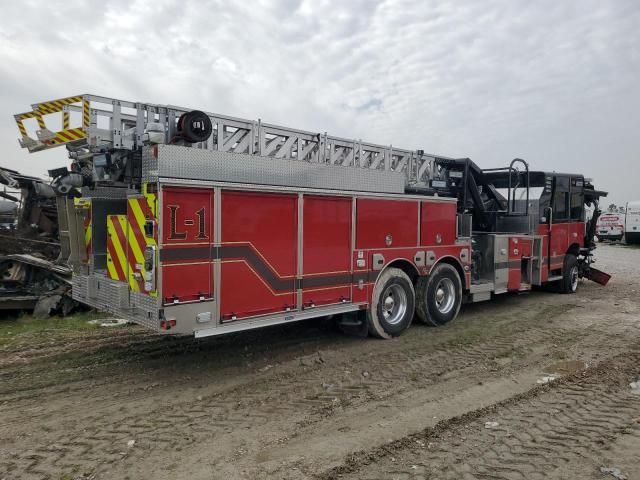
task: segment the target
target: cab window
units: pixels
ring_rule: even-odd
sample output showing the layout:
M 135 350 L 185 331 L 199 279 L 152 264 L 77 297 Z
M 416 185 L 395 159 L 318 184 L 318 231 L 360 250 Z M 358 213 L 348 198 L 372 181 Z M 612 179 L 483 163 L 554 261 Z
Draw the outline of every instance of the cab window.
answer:
M 584 203 L 584 196 L 583 192 L 584 186 L 584 181 L 582 177 L 574 177 L 571 181 L 570 206 L 570 219 L 573 221 L 583 221 Z
M 578 221 L 582 220 L 583 204 L 583 195 L 579 192 L 572 192 L 571 195 L 570 216 L 571 220 L 575 220 Z
M 553 218 L 555 222 L 568 219 L 569 201 L 569 179 L 565 177 L 556 177 L 553 199 Z

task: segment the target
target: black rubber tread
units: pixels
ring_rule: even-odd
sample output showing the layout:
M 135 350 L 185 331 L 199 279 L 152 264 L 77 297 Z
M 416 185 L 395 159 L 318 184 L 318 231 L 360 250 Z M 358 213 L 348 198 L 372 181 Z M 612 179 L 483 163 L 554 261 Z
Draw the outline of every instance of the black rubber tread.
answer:
M 421 276 L 416 284 L 416 317 L 421 323 L 432 326 L 439 326 L 430 317 L 427 312 L 425 295 L 427 282 L 429 278 L 428 276 Z
M 423 323 L 434 326 L 438 326 L 447 323 L 456 318 L 461 307 L 462 301 L 462 283 L 459 275 L 456 269 L 451 265 L 446 263 L 442 263 L 435 266 L 428 276 L 419 278 L 416 287 L 416 317 Z M 438 283 L 444 277 L 450 278 L 454 281 L 456 289 L 456 304 L 450 313 L 446 315 L 441 314 L 435 306 L 435 293 L 431 290 L 435 289 Z
M 387 268 L 377 279 L 372 296 L 372 303 L 367 312 L 367 320 L 369 332 L 372 336 L 384 339 L 388 339 L 399 335 L 410 326 L 415 310 L 415 291 L 411 280 L 405 272 L 397 268 Z M 386 323 L 382 314 L 382 306 L 380 300 L 383 293 L 391 283 L 398 283 L 403 287 L 407 296 L 407 310 L 404 317 L 401 322 L 395 325 L 391 325 Z
M 575 290 L 572 290 L 571 285 L 571 275 L 570 273 L 573 267 L 576 267 L 578 262 L 576 256 L 572 254 L 566 254 L 564 260 L 562 274 L 563 277 L 559 284 L 560 292 L 566 294 L 570 294 L 575 293 Z

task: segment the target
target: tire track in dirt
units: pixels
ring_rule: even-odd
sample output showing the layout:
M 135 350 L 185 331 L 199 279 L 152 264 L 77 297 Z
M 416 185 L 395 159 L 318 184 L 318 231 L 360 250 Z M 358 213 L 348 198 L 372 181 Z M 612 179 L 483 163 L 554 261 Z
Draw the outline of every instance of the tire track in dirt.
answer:
M 531 390 L 506 401 L 438 424 L 434 427 L 368 452 L 360 452 L 351 456 L 341 465 L 318 475 L 318 479 L 325 480 L 337 478 L 373 480 L 390 478 L 412 480 L 429 478 L 440 479 L 543 479 L 569 464 L 583 462 L 620 436 L 640 429 L 637 420 L 640 413 L 640 396 L 631 394 L 627 381 L 640 373 L 640 353 L 636 351 L 616 357 L 586 371 Z M 485 421 L 496 421 L 499 425 L 492 429 L 485 428 Z
M 136 391 L 124 400 L 106 399 L 95 408 L 76 417 L 68 412 L 46 410 L 42 416 L 59 413 L 64 420 L 64 431 L 46 432 L 36 439 L 19 438 L 8 457 L 0 459 L 0 479 L 6 471 L 8 478 L 49 478 L 58 474 L 83 472 L 83 468 L 100 472 L 115 462 L 132 460 L 142 453 L 137 449 L 127 452 L 126 441 L 134 437 L 140 445 L 152 445 L 155 451 L 182 449 L 197 441 L 210 441 L 222 434 L 247 430 L 269 430 L 276 419 L 280 430 L 321 421 L 338 408 L 354 411 L 365 401 L 380 401 L 411 389 L 424 388 L 453 373 L 470 377 L 503 370 L 495 359 L 521 350 L 526 351 L 536 345 L 553 344 L 558 347 L 584 338 L 589 332 L 559 327 L 548 320 L 559 316 L 574 308 L 573 304 L 558 304 L 531 301 L 535 308 L 524 308 L 516 322 L 505 308 L 517 302 L 509 299 L 484 308 L 496 317 L 493 332 L 458 341 L 456 335 L 464 332 L 474 322 L 469 320 L 433 331 L 440 340 L 420 345 L 410 339 L 411 331 L 397 341 L 386 342 L 346 340 L 342 345 L 350 358 L 333 360 L 331 351 L 323 352 L 324 360 L 300 369 L 300 346 L 307 342 L 311 349 L 340 343 L 339 336 L 326 334 L 317 340 L 317 331 L 299 337 L 300 330 L 289 330 L 289 338 L 278 339 L 280 329 L 272 333 L 240 336 L 209 344 L 181 338 L 176 343 L 145 341 L 117 348 L 106 370 L 96 369 L 93 373 L 108 375 L 101 383 L 116 390 L 123 388 L 117 381 L 133 382 L 142 375 L 138 372 L 115 378 L 109 369 L 135 361 L 144 367 L 178 359 L 185 364 L 202 361 L 213 369 L 221 356 L 232 354 L 231 367 L 246 360 L 239 352 L 246 345 L 253 345 L 261 335 L 266 345 L 258 348 L 257 355 L 280 357 L 290 346 L 292 359 L 279 364 L 270 371 L 256 375 L 253 370 L 243 372 L 235 387 L 220 388 L 196 401 L 180 393 L 181 386 L 192 382 L 180 377 L 181 370 L 169 372 L 176 398 L 169 404 L 157 404 L 158 393 L 154 391 Z M 53 392 L 46 382 L 40 385 L 20 380 L 21 367 L 15 369 L 0 401 L 10 406 L 16 403 L 16 387 L 23 387 L 22 397 L 49 395 Z M 87 383 L 70 381 L 54 395 L 84 395 Z M 11 420 L 0 420 L 4 431 L 20 427 L 21 417 L 14 414 Z M 82 365 L 77 371 L 92 370 L 93 365 Z M 121 411 L 117 409 L 119 401 L 125 404 Z M 34 361 L 33 369 L 43 367 Z M 418 337 L 427 338 L 421 330 Z M 57 366 L 46 366 L 54 372 Z M 289 422 L 283 427 L 282 418 Z
M 113 331 L 115 339 L 102 332 L 92 332 L 97 338 L 82 335 L 77 338 L 73 335 L 53 344 L 42 342 L 32 349 L 27 349 L 27 353 L 20 353 L 18 359 L 11 355 L 17 349 L 10 347 L 0 351 L 0 402 L 9 400 L 3 393 L 15 397 L 18 392 L 24 392 L 24 396 L 14 398 L 18 400 L 34 396 L 35 391 L 55 384 L 59 385 L 65 380 L 54 375 L 56 381 L 47 383 L 46 379 L 40 383 L 34 377 L 26 379 L 32 372 L 42 373 L 41 361 L 47 361 L 47 370 L 55 369 L 61 357 L 64 363 L 66 353 L 73 353 L 83 358 L 80 365 L 60 365 L 71 374 L 76 370 L 81 370 L 83 376 L 94 367 L 100 367 L 100 374 L 107 374 L 120 364 L 141 364 L 155 359 L 170 362 L 172 357 L 183 359 L 190 354 L 202 354 L 207 358 L 212 347 L 221 352 L 228 350 L 230 354 L 222 357 L 244 360 L 237 352 L 244 348 L 268 345 L 261 353 L 281 352 L 288 347 L 295 347 L 299 352 L 300 348 L 309 345 L 313 348 L 334 347 L 345 339 L 338 335 L 318 334 L 318 328 L 310 328 L 300 325 L 280 336 L 281 329 L 275 329 L 260 336 L 253 332 L 243 335 L 231 335 L 218 339 L 213 345 L 205 340 L 196 341 L 191 337 L 160 337 L 135 328 L 133 332 Z M 526 309 L 522 316 L 530 319 L 556 317 L 577 306 L 573 304 L 556 305 L 537 303 L 535 312 Z M 382 355 L 394 349 L 378 344 L 375 353 Z M 526 330 L 532 326 L 521 320 L 517 330 Z M 490 305 L 499 317 L 503 316 L 498 305 Z M 505 327 L 513 332 L 512 321 L 505 321 Z M 454 342 L 446 342 L 446 349 L 459 346 Z M 353 347 L 353 342 L 344 342 L 349 348 Z M 255 354 L 260 355 L 262 350 L 258 349 Z M 215 366 L 220 369 L 219 359 Z M 501 333 L 497 337 L 505 336 Z
M 209 361 L 212 368 L 224 368 L 230 361 L 240 365 L 251 359 L 237 353 L 251 345 L 255 348 L 250 352 L 255 356 L 268 354 L 270 350 L 275 350 L 282 356 L 287 350 L 294 349 L 298 352 L 307 348 L 315 349 L 339 343 L 343 338 L 336 335 L 318 335 L 318 328 L 306 328 L 301 336 L 291 335 L 277 337 L 278 330 L 263 336 L 263 343 L 257 342 L 252 334 L 242 337 L 237 334 L 218 339 L 214 344 L 206 340 L 195 340 L 192 336 L 172 337 L 150 335 L 145 332 L 121 332 L 113 339 L 103 334 L 97 339 L 90 339 L 75 343 L 72 339 L 64 344 L 49 346 L 51 351 L 42 353 L 10 367 L 6 366 L 0 369 L 0 402 L 28 400 L 44 392 L 48 394 L 60 389 L 66 392 L 81 391 L 87 387 L 83 384 L 73 385 L 80 378 L 96 375 L 92 387 L 98 383 L 108 384 L 114 381 L 113 376 L 121 374 L 124 368 L 132 367 L 134 370 L 138 367 L 151 368 L 160 364 L 175 364 L 174 359 L 178 359 L 182 362 L 192 361 L 195 356 L 197 362 Z M 43 361 L 47 362 L 47 375 L 43 377 Z M 139 371 L 127 371 L 130 376 L 135 376 Z M 255 346 L 266 345 L 265 351 Z M 64 370 L 64 377 L 55 374 Z M 68 352 L 73 354 L 69 359 Z
M 423 387 L 437 382 L 445 374 L 464 369 L 479 371 L 499 368 L 494 361 L 496 357 L 533 344 L 577 338 L 564 330 L 531 327 L 524 338 L 521 330 L 495 336 L 480 344 L 461 345 L 452 350 L 450 344 L 435 345 L 434 351 L 424 352 L 415 349 L 405 352 L 395 350 L 381 355 L 377 350 L 362 359 L 361 366 L 371 373 L 365 377 L 360 370 L 333 381 L 331 388 L 322 385 L 326 376 L 344 374 L 344 365 L 329 365 L 329 361 L 306 369 L 280 373 L 205 397 L 198 401 L 189 400 L 155 407 L 146 412 L 121 413 L 114 416 L 95 414 L 79 419 L 69 419 L 66 432 L 56 436 L 53 444 L 13 451 L 6 461 L 0 461 L 0 471 L 26 478 L 46 478 L 52 472 L 79 472 L 83 465 L 92 464 L 99 470 L 123 458 L 122 450 L 128 439 L 133 438 L 142 443 L 153 444 L 155 449 L 174 448 L 178 443 L 183 448 L 201 438 L 211 439 L 218 435 L 244 429 L 266 428 L 274 419 L 289 418 L 291 428 L 301 424 L 309 425 L 331 415 L 335 407 L 356 409 L 359 403 L 374 398 L 379 401 L 397 394 L 409 388 Z M 129 458 L 136 453 L 124 452 Z

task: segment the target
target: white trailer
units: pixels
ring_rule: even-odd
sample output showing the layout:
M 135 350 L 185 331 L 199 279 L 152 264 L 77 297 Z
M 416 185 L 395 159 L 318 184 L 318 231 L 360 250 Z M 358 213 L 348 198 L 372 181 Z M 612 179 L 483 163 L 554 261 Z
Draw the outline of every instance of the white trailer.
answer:
M 625 241 L 628 243 L 640 243 L 640 200 L 628 202 L 626 206 L 625 227 Z

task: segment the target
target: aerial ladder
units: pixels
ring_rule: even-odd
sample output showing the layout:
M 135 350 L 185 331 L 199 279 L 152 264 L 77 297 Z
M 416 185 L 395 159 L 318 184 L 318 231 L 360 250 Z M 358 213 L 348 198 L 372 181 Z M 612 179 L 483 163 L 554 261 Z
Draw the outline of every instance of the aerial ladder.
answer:
M 78 165 L 80 174 L 93 158 L 95 166 L 116 173 L 117 168 L 123 169 L 127 159 L 145 143 L 189 145 L 193 148 L 281 159 L 295 160 L 312 164 L 324 164 L 405 174 L 407 186 L 428 187 L 435 158 L 448 158 L 416 150 L 404 149 L 339 137 L 266 123 L 261 120 L 249 120 L 176 106 L 127 101 L 88 94 L 84 94 L 33 104 L 31 111 L 14 115 L 21 136 L 20 145 L 32 152 L 63 146 L 67 147 L 70 156 Z

